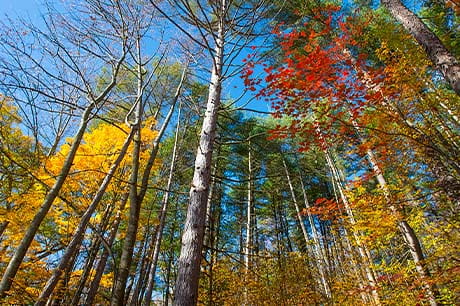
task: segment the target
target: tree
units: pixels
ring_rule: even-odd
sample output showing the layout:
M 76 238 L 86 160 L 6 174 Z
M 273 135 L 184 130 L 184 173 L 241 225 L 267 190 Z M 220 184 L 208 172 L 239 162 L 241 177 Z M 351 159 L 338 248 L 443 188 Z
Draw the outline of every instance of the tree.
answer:
M 446 80 L 457 94 L 460 95 L 460 64 L 456 58 L 443 44 L 440 40 L 423 22 L 423 21 L 402 4 L 401 0 L 382 0 L 382 5 L 385 6 L 394 18 L 404 26 L 404 27 L 425 50 L 428 56 L 435 66 L 443 75 Z
M 209 53 L 212 63 L 207 105 L 200 136 L 200 143 L 196 153 L 195 170 L 190 191 L 190 200 L 183 234 L 181 255 L 179 261 L 178 277 L 176 285 L 175 305 L 192 305 L 196 303 L 198 286 L 199 270 L 201 259 L 202 247 L 206 214 L 206 204 L 208 200 L 211 169 L 211 162 L 218 112 L 221 100 L 222 83 L 229 72 L 228 69 L 235 58 L 232 54 L 226 59 L 225 46 L 232 46 L 233 52 L 238 53 L 249 43 L 254 28 L 263 8 L 263 1 L 259 1 L 244 3 L 234 3 L 221 0 L 213 3 L 207 3 L 200 1 L 189 2 L 181 1 L 173 5 L 181 14 L 186 21 L 195 26 L 200 36 L 200 41 L 194 39 L 190 34 L 186 33 L 193 41 L 201 46 L 205 47 L 205 51 Z M 166 14 L 152 1 L 150 2 L 168 18 Z M 180 30 L 184 31 L 177 22 L 173 22 Z
M 24 59 L 31 63 L 32 67 L 41 71 L 48 76 L 47 80 L 52 84 L 54 82 L 63 84 L 69 82 L 73 85 L 74 89 L 86 98 L 86 102 L 83 107 L 79 126 L 76 130 L 72 145 L 68 153 L 67 158 L 53 185 L 47 194 L 18 247 L 3 275 L 0 284 L 0 296 L 4 297 L 11 286 L 15 276 L 30 246 L 39 227 L 59 193 L 69 173 L 77 151 L 89 122 L 94 115 L 94 111 L 103 106 L 112 89 L 116 85 L 118 73 L 129 49 L 128 30 L 117 17 L 109 17 L 97 24 L 85 23 L 79 23 L 84 27 L 80 33 L 73 31 L 75 24 L 71 24 L 71 19 L 60 19 L 60 15 L 54 14 L 54 19 L 50 19 L 47 28 L 48 34 L 32 26 L 26 27 L 32 35 L 38 37 L 41 43 L 45 44 L 43 51 L 45 56 L 49 56 L 54 48 L 58 53 L 64 44 L 66 48 L 63 55 L 58 57 L 57 66 L 62 65 L 74 73 L 72 77 L 78 80 L 81 84 L 75 84 L 62 78 L 61 76 L 35 60 L 35 53 L 30 53 L 26 46 L 32 43 L 18 44 L 11 40 L 3 40 L 5 55 L 17 56 L 16 59 L 20 61 Z M 110 48 L 106 48 L 105 63 L 112 70 L 110 83 L 100 91 L 96 91 L 91 85 L 91 76 L 82 74 L 84 62 L 80 61 L 84 58 L 76 59 L 71 52 L 72 48 L 78 48 L 79 40 L 89 32 L 98 33 L 102 26 L 112 27 L 112 37 L 107 35 L 108 39 L 100 40 L 95 36 L 91 37 L 96 44 L 85 53 L 92 53 L 91 49 L 115 44 L 120 49 L 112 53 Z M 20 74 L 27 76 L 37 83 L 37 88 L 30 84 L 12 83 L 11 85 L 7 82 L 3 84 L 13 88 L 25 89 L 46 99 L 55 96 L 47 91 L 46 83 L 32 76 L 37 74 L 33 69 L 24 68 L 17 70 L 7 67 L 8 76 L 14 80 L 16 71 Z M 97 14 L 99 8 L 88 3 L 86 7 L 88 15 L 92 13 Z M 61 39 L 55 35 L 58 31 L 57 20 L 64 21 L 59 27 L 62 34 Z M 61 102 L 72 107 L 72 100 Z M 19 30 L 12 30 L 20 37 Z M 73 107 L 81 107 L 77 103 Z M 94 54 L 100 54 L 98 49 Z M 56 90 L 52 86 L 50 90 Z M 117 31 L 122 28 L 122 32 Z

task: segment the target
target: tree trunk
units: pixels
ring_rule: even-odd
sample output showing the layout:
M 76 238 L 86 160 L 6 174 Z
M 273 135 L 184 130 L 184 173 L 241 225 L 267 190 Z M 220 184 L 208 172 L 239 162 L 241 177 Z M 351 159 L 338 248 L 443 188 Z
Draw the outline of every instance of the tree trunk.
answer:
M 80 300 L 83 294 L 84 289 L 87 281 L 90 276 L 95 262 L 100 249 L 101 243 L 101 238 L 98 234 L 94 234 L 89 252 L 84 266 L 83 273 L 79 281 L 78 286 L 71 300 L 70 305 L 76 306 L 79 305 Z M 109 224 L 109 218 L 113 212 L 113 208 L 115 204 L 115 200 L 111 205 L 107 206 L 102 222 L 99 228 L 99 232 L 102 234 L 106 229 Z
M 369 252 L 364 244 L 362 244 L 361 240 L 358 234 L 354 231 L 352 231 L 354 237 L 357 244 L 359 254 L 364 263 L 364 270 L 370 286 L 374 302 L 376 305 L 380 305 L 380 299 L 377 290 L 377 282 L 373 271 L 371 268 L 371 258 L 368 256 Z M 332 175 L 337 187 L 341 199 L 343 203 L 349 219 L 351 224 L 357 224 L 347 198 L 344 193 L 340 177 L 334 162 L 330 154 L 327 150 L 325 152 L 326 156 L 326 160 L 331 170 Z
M 285 170 L 286 176 L 290 190 L 292 199 L 295 207 L 297 216 L 306 244 L 308 245 L 310 240 L 307 232 L 297 200 L 289 172 L 285 161 L 283 158 L 283 165 Z M 314 240 L 315 245 L 314 249 L 315 249 L 314 255 L 318 270 L 320 274 L 321 279 L 321 283 L 323 287 L 325 295 L 329 298 L 331 298 L 331 293 L 329 285 L 327 281 L 321 254 L 319 253 L 320 249 L 319 242 L 316 236 Z M 314 237 L 317 235 L 315 226 L 312 219 L 310 212 L 308 214 L 310 221 L 310 225 L 315 233 Z M 307 200 L 306 195 L 304 194 L 304 199 L 308 210 L 309 206 Z M 302 183 L 302 189 L 303 187 L 303 181 Z M 305 191 L 303 188 L 303 192 L 305 193 Z
M 246 225 L 246 231 L 245 254 L 245 262 L 246 276 L 247 278 L 251 264 L 253 248 L 253 236 L 254 238 L 253 229 L 253 223 L 254 209 L 253 205 L 252 170 L 252 163 L 251 144 L 250 140 L 248 146 L 248 188 L 247 193 L 248 191 L 247 202 L 247 209 L 246 218 L 247 216 Z
M 60 278 L 61 274 L 66 270 L 71 259 L 75 252 L 79 247 L 84 237 L 85 232 L 92 215 L 96 209 L 104 194 L 106 189 L 124 157 L 131 142 L 134 133 L 132 130 L 126 139 L 117 158 L 106 175 L 95 196 L 85 212 L 81 218 L 78 226 L 58 265 L 49 279 L 41 293 L 35 305 L 45 305 L 47 300 L 50 296 Z
M 153 252 L 153 246 L 156 235 L 158 229 L 157 225 L 151 226 L 149 222 L 144 226 L 145 230 L 142 249 L 142 254 L 138 261 L 138 267 L 136 268 L 137 280 L 134 287 L 133 291 L 130 295 L 128 301 L 128 305 L 138 305 L 139 301 L 142 300 L 140 294 L 143 294 L 143 289 L 145 288 L 149 272 L 150 263 Z M 150 233 L 150 227 L 153 227 L 153 231 L 154 232 Z
M 143 65 L 140 53 L 140 39 L 138 36 L 137 43 L 137 93 L 136 106 L 134 114 L 134 121 L 131 126 L 134 132 L 134 146 L 132 156 L 132 162 L 131 175 L 129 181 L 130 188 L 129 195 L 129 215 L 127 232 L 123 243 L 122 252 L 117 275 L 112 293 L 111 302 L 111 306 L 122 306 L 124 303 L 124 295 L 132 261 L 133 252 L 136 240 L 139 220 L 141 200 L 138 191 L 138 183 L 140 162 L 141 140 L 141 125 L 144 105 L 143 96 L 142 98 L 144 85 L 143 78 Z
M 108 238 L 106 247 L 104 249 L 100 259 L 95 270 L 95 275 L 90 285 L 84 305 L 92 305 L 98 290 L 100 282 L 102 278 L 108 258 L 110 253 L 108 248 L 112 247 L 113 243 L 115 240 L 122 217 L 121 216 L 124 210 L 129 197 L 129 193 L 127 192 L 123 194 L 121 201 L 120 206 L 114 221 Z
M 460 64 L 453 54 L 444 46 L 440 40 L 423 22 L 419 17 L 412 12 L 399 0 L 382 0 L 381 2 L 383 6 L 385 6 L 394 18 L 403 25 L 403 26 L 416 40 L 425 50 L 428 56 L 435 66 L 442 73 L 444 77 L 458 95 L 460 95 Z
M 309 243 L 309 239 L 301 213 L 297 200 L 293 186 L 287 166 L 287 165 L 284 159 L 283 160 L 283 164 L 286 175 L 287 180 L 291 195 L 292 200 L 296 210 L 296 213 L 302 233 L 303 233 L 304 239 L 307 244 Z
M 208 198 L 210 179 L 212 153 L 214 142 L 218 111 L 221 100 L 222 66 L 223 62 L 224 36 L 223 21 L 223 16 L 219 23 L 219 28 L 216 40 L 215 54 L 214 58 L 206 112 L 201 131 L 199 146 L 196 153 L 194 172 L 190 193 L 190 197 L 188 209 L 182 237 L 182 244 L 180 257 L 178 261 L 178 276 L 176 282 L 174 305 L 180 306 L 195 305 L 197 301 L 198 286 L 206 213 L 206 205 Z M 227 5 L 222 5 L 222 11 L 226 10 Z
M 324 273 L 328 270 L 328 266 L 324 252 L 324 249 L 321 243 L 320 238 L 320 237 L 316 228 L 315 222 L 311 213 L 309 210 L 311 207 L 309 203 L 305 188 L 305 186 L 302 177 L 299 177 L 304 201 L 305 208 L 307 209 L 307 214 L 310 226 L 315 247 L 315 253 L 320 263 L 323 267 Z
M 175 248 L 171 247 L 168 253 L 168 261 L 166 274 L 165 289 L 165 300 L 164 302 L 165 306 L 168 306 L 170 298 L 170 291 L 169 293 L 170 287 L 170 282 L 171 276 L 172 264 L 174 257 L 174 249 Z M 169 245 L 172 247 L 175 236 L 174 234 L 176 229 L 176 225 L 175 221 L 172 225 L 170 238 L 169 241 Z M 178 206 L 176 203 L 175 211 L 174 220 L 177 220 L 177 210 Z
M 391 213 L 398 217 L 398 227 L 405 241 L 408 246 L 416 267 L 416 269 L 422 279 L 424 288 L 428 295 L 430 305 L 435 306 L 439 305 L 436 299 L 438 294 L 435 288 L 432 287 L 427 280 L 430 276 L 430 272 L 425 263 L 425 257 L 423 253 L 420 241 L 415 232 L 408 222 L 404 219 L 402 217 L 396 207 L 391 202 L 391 194 L 385 179 L 372 151 L 368 148 L 367 153 L 367 157 L 379 184 L 382 189 L 386 199 L 390 206 Z M 354 121 L 355 129 L 357 125 Z
M 87 126 L 91 118 L 91 114 L 94 108 L 105 99 L 116 83 L 116 78 L 122 63 L 125 58 L 125 52 L 115 65 L 112 75 L 112 80 L 97 98 L 90 102 L 90 103 L 83 113 L 79 126 L 74 138 L 68 154 L 54 184 L 47 194 L 43 202 L 26 231 L 23 238 L 18 246 L 5 271 L 0 282 L 0 298 L 4 297 L 10 288 L 18 270 L 43 220 L 46 216 L 54 201 L 58 195 L 70 171 L 74 159 L 81 142 Z
M 0 223 L 0 242 L 2 239 L 3 234 L 7 227 L 9 223 L 9 221 L 4 221 Z
M 178 116 L 173 151 L 172 153 L 170 169 L 165 193 L 163 198 L 162 203 L 159 219 L 159 223 L 158 228 L 156 232 L 152 259 L 149 276 L 148 275 L 147 287 L 144 299 L 144 305 L 150 305 L 153 288 L 155 280 L 155 276 L 158 258 L 159 256 L 162 237 L 165 224 L 170 194 L 170 190 L 172 186 L 174 173 L 176 164 L 177 155 L 180 124 L 181 106 L 179 104 Z

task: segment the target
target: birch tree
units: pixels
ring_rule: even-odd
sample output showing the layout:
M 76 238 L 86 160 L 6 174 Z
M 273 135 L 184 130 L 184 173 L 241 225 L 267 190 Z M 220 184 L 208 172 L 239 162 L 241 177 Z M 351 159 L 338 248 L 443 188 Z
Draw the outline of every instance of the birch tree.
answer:
M 206 214 L 206 204 L 208 199 L 211 169 L 211 161 L 218 113 L 221 101 L 222 84 L 226 76 L 232 73 L 232 63 L 236 57 L 248 44 L 252 39 L 250 35 L 254 33 L 254 30 L 264 8 L 264 1 L 244 2 L 220 0 L 215 2 L 196 1 L 192 2 L 180 1 L 172 5 L 180 14 L 183 19 L 195 27 L 199 38 L 196 39 L 175 21 L 168 18 L 196 43 L 204 48 L 208 54 L 212 65 L 207 104 L 200 136 L 200 143 L 196 152 L 195 169 L 190 191 L 190 199 L 182 239 L 182 246 L 175 292 L 175 305 L 196 305 L 200 266 Z M 151 1 L 152 5 L 169 17 L 158 5 Z

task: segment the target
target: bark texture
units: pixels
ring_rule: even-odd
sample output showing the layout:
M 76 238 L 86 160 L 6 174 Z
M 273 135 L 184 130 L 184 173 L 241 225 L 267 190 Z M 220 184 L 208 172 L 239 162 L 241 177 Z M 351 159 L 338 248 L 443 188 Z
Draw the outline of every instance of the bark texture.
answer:
M 198 283 L 205 225 L 206 213 L 206 207 L 208 198 L 211 175 L 211 162 L 219 107 L 221 100 L 221 90 L 224 40 L 223 21 L 221 21 L 216 39 L 216 46 L 206 111 L 200 135 L 199 147 L 197 148 L 192 185 L 190 191 L 190 197 L 181 245 L 181 253 L 178 262 L 178 274 L 176 282 L 174 305 L 181 306 L 196 305 L 198 290 Z
M 124 61 L 126 53 L 125 52 L 117 62 L 113 70 L 111 82 L 105 88 L 100 95 L 90 102 L 83 113 L 81 120 L 68 154 L 53 186 L 51 187 L 38 211 L 27 229 L 25 234 L 9 263 L 4 273 L 0 282 L 0 298 L 3 298 L 11 287 L 12 283 L 27 252 L 41 224 L 59 193 L 70 171 L 72 164 L 85 132 L 91 117 L 92 112 L 107 96 L 116 84 L 116 79 L 121 66 Z
M 180 125 L 180 119 L 181 107 L 179 106 L 178 116 L 175 139 L 171 161 L 170 169 L 167 184 L 166 191 L 162 200 L 162 204 L 159 218 L 160 223 L 154 237 L 154 247 L 153 251 L 152 262 L 150 266 L 150 272 L 148 276 L 147 287 L 143 304 L 148 306 L 151 302 L 152 293 L 155 280 L 156 269 L 163 235 L 163 230 L 166 222 L 166 218 L 170 195 L 170 190 L 173 183 L 173 179 L 177 156 L 178 145 L 178 141 Z
M 425 50 L 428 56 L 435 66 L 442 73 L 444 77 L 458 95 L 460 95 L 460 64 L 453 54 L 446 48 L 440 40 L 423 22 L 419 17 L 412 12 L 399 0 L 381 0 L 382 3 L 396 20 L 401 23 L 404 27 L 416 40 Z

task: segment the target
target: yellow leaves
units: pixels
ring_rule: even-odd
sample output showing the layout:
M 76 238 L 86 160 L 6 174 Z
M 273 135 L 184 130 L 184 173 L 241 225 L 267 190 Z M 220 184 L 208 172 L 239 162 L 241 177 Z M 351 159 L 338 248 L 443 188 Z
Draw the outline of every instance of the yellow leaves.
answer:
M 64 187 L 64 192 L 71 193 L 79 192 L 83 195 L 90 195 L 96 191 L 101 181 L 109 170 L 113 162 L 117 158 L 122 146 L 126 139 L 129 132 L 128 128 L 124 126 L 120 127 L 113 125 L 104 123 L 100 123 L 93 129 L 83 137 L 83 141 L 78 150 L 73 163 L 71 174 Z M 41 177 L 51 184 L 50 177 L 58 175 L 68 153 L 73 139 L 66 139 L 66 143 L 62 145 L 60 151 L 46 162 L 46 170 Z M 148 146 L 156 136 L 157 132 L 152 130 L 148 127 L 144 127 L 141 131 L 141 135 L 144 149 L 140 157 L 145 160 L 149 153 Z M 115 179 L 126 181 L 129 176 L 130 156 L 133 149 L 133 144 L 131 144 L 126 155 L 119 168 L 119 174 Z M 122 184 L 114 184 L 109 185 L 108 191 L 119 191 Z M 153 122 L 151 118 L 146 125 L 151 126 Z
M 431 79 L 427 73 L 427 69 L 430 65 L 430 61 L 426 57 L 418 45 L 414 44 L 410 36 L 407 34 L 398 33 L 401 39 L 388 38 L 384 38 L 380 47 L 376 51 L 376 55 L 381 61 L 385 63 L 385 67 L 384 72 L 385 78 L 384 82 L 389 86 L 397 90 L 401 99 L 414 99 L 425 85 L 425 81 Z
M 66 181 L 61 193 L 67 199 L 73 202 L 79 211 L 84 211 L 89 204 L 106 174 L 118 156 L 122 147 L 126 140 L 130 131 L 126 126 L 119 127 L 111 124 L 99 123 L 96 127 L 84 135 L 83 140 L 74 159 L 70 174 Z M 106 197 L 113 196 L 123 191 L 130 176 L 131 156 L 134 145 L 131 143 L 126 154 L 106 192 Z M 46 162 L 46 167 L 42 174 L 42 178 L 47 180 L 50 185 L 54 179 L 50 178 L 58 175 L 64 163 L 73 139 L 66 139 L 66 143 L 62 145 L 60 151 L 58 152 Z M 51 213 L 56 223 L 58 233 L 65 236 L 73 232 L 76 225 L 77 220 L 69 216 L 75 216 L 75 212 L 67 207 L 62 211 L 56 210 Z M 157 135 L 156 131 L 150 130 L 154 123 L 153 119 L 148 119 L 141 131 L 142 146 L 141 157 L 141 165 L 147 159 L 150 153 L 150 145 Z M 67 216 L 64 218 L 59 216 Z
M 100 286 L 105 288 L 110 289 L 111 288 L 113 283 L 114 275 L 113 270 L 112 272 L 104 274 L 101 279 L 100 284 Z
M 200 289 L 199 304 L 232 305 L 240 305 L 244 302 L 242 299 L 244 295 L 247 300 L 247 303 L 251 305 L 312 305 L 321 304 L 322 298 L 315 288 L 316 283 L 306 262 L 309 260 L 305 254 L 295 253 L 291 253 L 286 257 L 279 260 L 275 254 L 268 252 L 261 252 L 257 260 L 257 264 L 250 268 L 250 272 L 246 273 L 245 267 L 241 266 L 240 270 L 235 269 L 235 262 L 227 258 L 221 258 L 213 267 L 213 301 L 209 304 L 206 278 L 203 278 Z
M 13 123 L 18 123 L 21 121 L 19 116 L 17 116 L 17 108 L 11 103 L 11 99 L 1 94 L 0 95 L 0 129 L 4 129 L 2 128 L 6 127 L 10 128 Z
M 2 305 L 32 305 L 37 299 L 43 285 L 50 275 L 49 271 L 45 270 L 46 264 L 42 261 L 38 260 L 35 258 L 30 258 L 30 260 L 22 263 L 14 282 L 14 286 L 9 291 L 11 295 L 2 300 Z
M 14 210 L 4 206 L 0 206 L 0 220 L 9 222 L 5 235 L 7 238 L 7 244 L 12 247 L 17 245 L 21 239 L 23 234 L 25 224 L 29 224 L 34 216 L 34 213 L 40 204 L 44 196 L 44 191 L 40 190 L 35 190 L 25 194 L 14 194 L 8 198 L 8 202 L 14 203 Z
M 353 227 L 355 231 L 361 233 L 363 236 L 363 242 L 376 248 L 384 248 L 387 244 L 397 233 L 397 221 L 396 217 L 389 208 L 389 204 L 382 191 L 378 190 L 373 193 L 369 192 L 363 185 L 358 185 L 354 190 L 346 192 L 352 207 L 352 208 L 355 213 L 356 223 Z

